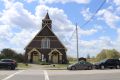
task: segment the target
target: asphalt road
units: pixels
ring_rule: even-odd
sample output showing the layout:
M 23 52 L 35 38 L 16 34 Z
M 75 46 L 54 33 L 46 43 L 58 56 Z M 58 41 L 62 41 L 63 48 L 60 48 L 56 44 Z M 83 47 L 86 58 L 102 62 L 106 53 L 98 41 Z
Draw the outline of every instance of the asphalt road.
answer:
M 120 80 L 120 70 L 89 70 L 85 71 L 56 71 L 52 72 L 54 71 L 50 72 L 52 71 L 48 71 L 50 80 Z
M 103 70 L 80 70 L 76 71 L 62 70 L 50 70 L 34 69 L 28 69 L 26 70 L 20 70 L 10 71 L 4 70 L 6 71 L 2 70 L 2 72 L 0 69 L 0 80 L 120 80 L 120 69 Z
M 26 70 L 24 71 L 23 71 L 17 74 L 14 74 L 16 75 L 7 80 L 45 80 L 44 77 L 44 72 L 40 70 Z
M 12 70 L 14 71 L 10 70 L 1 70 L 0 68 L 0 80 L 1 80 L 6 77 L 12 74 L 13 74 L 19 70 Z

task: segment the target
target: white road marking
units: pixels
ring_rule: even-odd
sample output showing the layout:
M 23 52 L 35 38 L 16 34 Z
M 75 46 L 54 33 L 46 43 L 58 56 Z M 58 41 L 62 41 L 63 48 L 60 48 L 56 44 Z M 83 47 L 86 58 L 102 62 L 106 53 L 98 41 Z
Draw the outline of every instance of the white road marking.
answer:
M 48 74 L 46 70 L 44 70 L 44 72 L 45 80 L 49 80 L 49 78 Z
M 18 74 L 22 72 L 26 70 L 20 70 L 22 71 L 17 71 L 17 72 L 11 75 L 10 75 L 7 77 L 1 80 L 8 80 L 9 79 L 17 74 Z

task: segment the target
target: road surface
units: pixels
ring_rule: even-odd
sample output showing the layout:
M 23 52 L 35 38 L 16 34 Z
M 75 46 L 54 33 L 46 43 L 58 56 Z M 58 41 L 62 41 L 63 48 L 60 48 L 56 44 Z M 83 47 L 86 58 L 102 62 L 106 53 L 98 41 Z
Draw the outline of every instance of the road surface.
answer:
M 74 71 L 64 70 L 48 70 L 32 68 L 33 69 L 21 70 L 10 71 L 4 70 L 0 70 L 0 80 L 120 80 L 120 69 L 116 69 L 100 70 L 78 70 Z

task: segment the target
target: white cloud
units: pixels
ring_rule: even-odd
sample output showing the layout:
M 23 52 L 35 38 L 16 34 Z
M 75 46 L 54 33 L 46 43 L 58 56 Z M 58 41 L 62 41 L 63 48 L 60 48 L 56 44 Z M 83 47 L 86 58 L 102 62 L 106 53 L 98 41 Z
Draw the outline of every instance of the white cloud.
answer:
M 81 10 L 80 14 L 81 12 L 82 16 L 83 14 L 84 20 L 88 21 L 92 16 L 93 15 L 90 11 L 89 8 L 88 8 Z
M 103 32 L 103 27 L 100 25 L 94 25 L 94 28 L 98 30 L 102 30 Z
M 90 2 L 90 0 L 23 0 L 29 3 L 35 2 L 39 2 L 41 4 L 46 4 L 59 3 L 65 4 L 66 3 L 72 3 L 72 2 L 80 4 L 86 4 Z
M 13 33 L 11 33 L 12 30 L 10 26 L 8 25 L 0 25 L 0 39 L 3 40 L 9 40 L 13 35 Z
M 84 35 L 91 35 L 99 31 L 96 29 L 92 29 L 86 30 L 80 29 L 79 32 L 79 34 Z
M 38 30 L 33 31 L 35 30 L 30 30 L 28 31 L 24 29 L 22 29 L 21 32 L 17 33 L 13 34 L 15 35 L 10 39 L 11 44 L 15 45 L 14 44 L 16 45 L 14 46 L 17 46 L 19 48 L 23 48 L 24 50 L 25 46 L 27 46 L 28 42 L 32 41 L 31 40 L 31 38 L 32 40 L 35 35 L 36 35 L 36 31 Z M 21 47 L 21 45 L 22 45 L 22 46 Z
M 115 22 L 119 21 L 120 20 L 120 16 L 119 18 L 115 13 L 110 11 L 111 10 L 103 9 L 99 11 L 97 15 L 98 16 L 100 17 L 97 19 L 100 19 L 106 22 L 107 25 L 112 28 L 115 29 L 117 28 Z
M 9 40 L 11 40 L 11 39 L 14 35 L 13 31 L 12 33 L 12 28 L 14 28 L 8 25 L 0 25 L 0 47 L 1 45 L 0 49 L 1 51 L 1 49 L 11 47 Z
M 114 3 L 118 6 L 120 6 L 120 0 L 113 0 Z
M 29 29 L 30 28 L 34 26 L 35 28 L 37 24 L 35 22 L 35 17 L 29 12 L 25 9 L 24 8 L 22 3 L 17 2 L 15 3 L 14 3 L 12 7 L 6 10 L 4 10 L 2 14 L 3 14 L 0 20 L 3 24 L 7 24 L 16 26 Z
M 7 1 L 3 0 L 6 2 L 4 4 L 5 6 L 9 6 L 9 8 L 6 7 L 1 13 L 0 11 L 0 35 L 1 45 L 2 45 L 3 42 L 4 46 L 1 46 L 1 48 L 0 49 L 7 47 L 8 49 L 8 47 L 16 50 L 17 47 L 17 50 L 20 50 L 18 51 L 22 50 L 21 52 L 23 52 L 24 46 L 25 48 L 25 44 L 26 46 L 29 40 L 30 42 L 29 38 L 32 38 L 33 35 L 37 30 L 38 29 L 36 21 L 35 16 L 30 13 L 29 11 L 24 8 L 22 3 L 18 2 L 13 2 L 13 0 L 12 1 L 8 0 L 5 0 Z M 10 8 L 9 4 L 12 4 Z
M 72 2 L 80 4 L 85 4 L 90 2 L 90 0 L 39 0 L 41 4 L 43 4 L 50 3 L 48 4 L 57 3 L 63 3 L 63 4 Z
M 106 2 L 113 6 L 120 6 L 120 0 L 107 0 Z
M 117 33 L 118 39 L 117 37 L 118 44 L 120 41 L 120 28 L 117 29 Z
M 35 1 L 38 1 L 36 0 L 23 0 L 29 3 L 31 3 Z
M 97 53 L 99 53 L 102 49 L 113 49 L 113 48 L 116 48 L 114 47 L 114 42 L 113 41 L 111 41 L 111 39 L 109 37 L 104 36 L 97 39 L 94 39 L 94 40 L 89 40 L 88 42 L 87 40 L 81 40 L 79 41 L 79 53 L 80 53 L 80 56 L 83 56 L 86 57 L 87 54 L 90 54 L 92 56 L 96 55 Z M 75 44 L 74 45 L 75 45 Z M 75 47 L 75 46 L 74 46 Z
M 120 39 L 120 28 L 118 28 L 117 32 L 119 36 Z
M 12 3 L 16 0 L 2 0 L 4 3 L 6 9 L 8 9 L 14 4 Z

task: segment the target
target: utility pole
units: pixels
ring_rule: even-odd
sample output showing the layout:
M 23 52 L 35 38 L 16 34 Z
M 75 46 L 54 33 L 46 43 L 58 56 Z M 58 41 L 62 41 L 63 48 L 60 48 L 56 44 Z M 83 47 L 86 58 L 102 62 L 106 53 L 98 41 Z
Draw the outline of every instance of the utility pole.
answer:
M 77 54 L 77 60 L 79 63 L 79 55 L 78 46 L 79 48 L 78 43 L 78 33 L 77 22 L 76 25 L 76 42 Z

